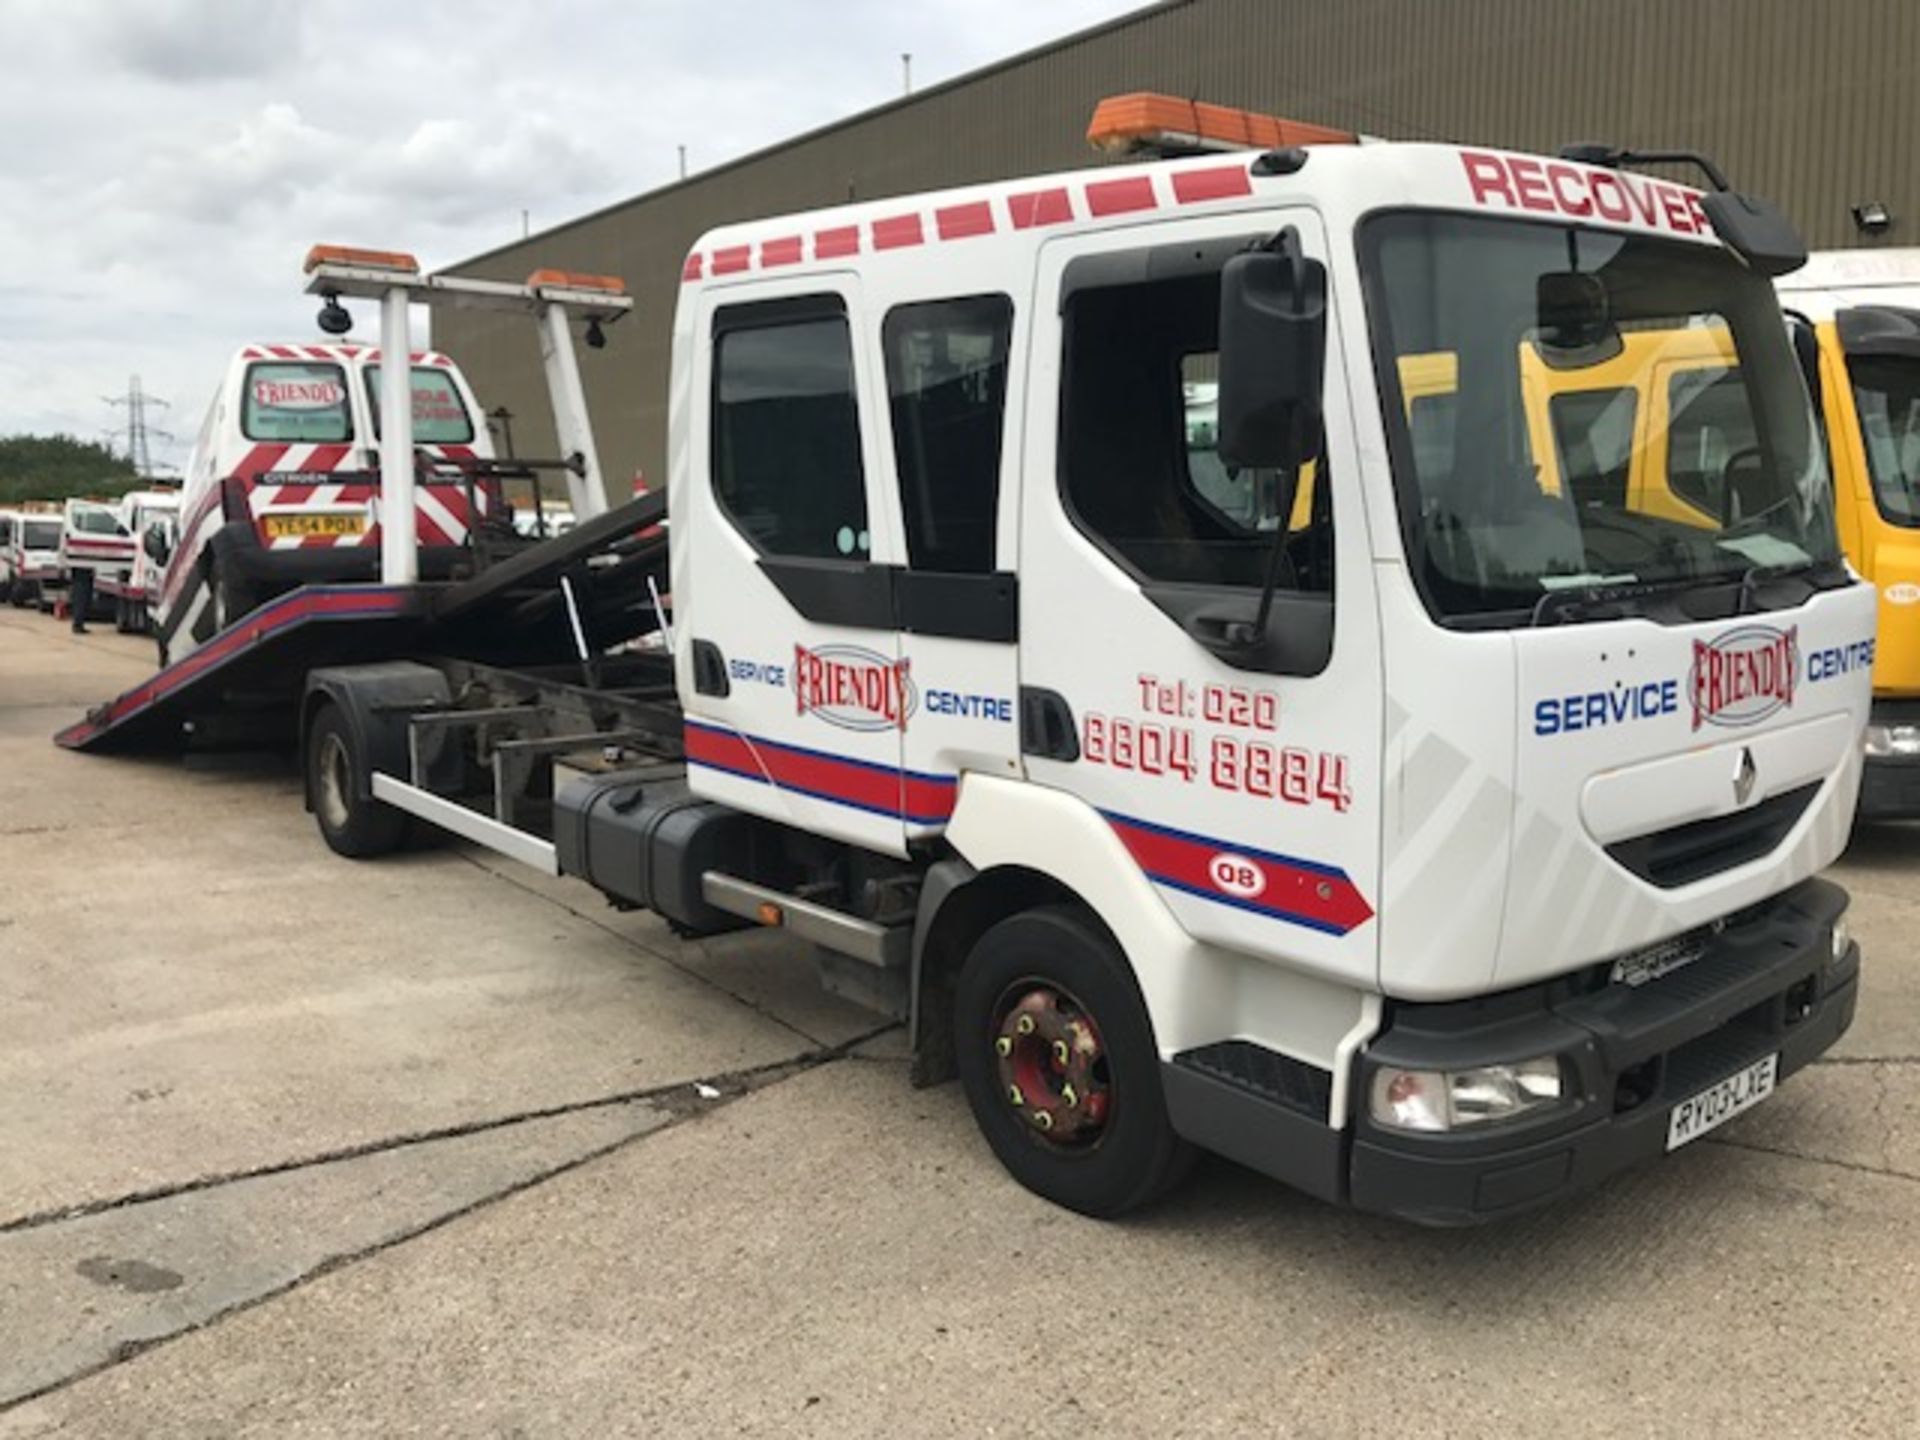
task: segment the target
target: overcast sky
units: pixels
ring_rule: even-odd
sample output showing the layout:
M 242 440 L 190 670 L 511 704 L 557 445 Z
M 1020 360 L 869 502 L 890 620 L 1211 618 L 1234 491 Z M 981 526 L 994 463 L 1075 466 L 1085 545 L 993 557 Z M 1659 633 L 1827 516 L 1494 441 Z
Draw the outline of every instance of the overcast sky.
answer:
M 173 408 L 154 412 L 176 441 L 154 440 L 155 460 L 181 461 L 226 358 L 246 340 L 311 337 L 313 302 L 300 294 L 299 262 L 315 240 L 409 248 L 430 269 L 518 237 L 524 208 L 536 230 L 672 180 L 681 142 L 698 170 L 898 96 L 905 50 L 920 88 L 1141 5 L 1128 0 L 384 0 L 0 0 L 0 434 L 62 432 L 100 439 L 121 417 L 102 397 L 124 393 L 132 373 Z

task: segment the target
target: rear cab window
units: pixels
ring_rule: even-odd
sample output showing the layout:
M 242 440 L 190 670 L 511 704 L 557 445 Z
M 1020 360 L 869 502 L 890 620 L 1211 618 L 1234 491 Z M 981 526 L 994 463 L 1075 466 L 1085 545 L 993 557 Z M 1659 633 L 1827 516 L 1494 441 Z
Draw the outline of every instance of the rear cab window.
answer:
M 417 444 L 465 444 L 473 441 L 475 432 L 471 416 L 452 375 L 447 369 L 431 366 L 413 366 L 411 372 L 413 441 Z M 373 431 L 377 438 L 381 432 L 381 368 L 378 363 L 364 366 L 364 380 Z
M 342 367 L 326 362 L 263 362 L 250 365 L 245 375 L 241 431 L 248 440 L 274 442 L 341 443 L 352 440 L 353 432 L 349 392 Z

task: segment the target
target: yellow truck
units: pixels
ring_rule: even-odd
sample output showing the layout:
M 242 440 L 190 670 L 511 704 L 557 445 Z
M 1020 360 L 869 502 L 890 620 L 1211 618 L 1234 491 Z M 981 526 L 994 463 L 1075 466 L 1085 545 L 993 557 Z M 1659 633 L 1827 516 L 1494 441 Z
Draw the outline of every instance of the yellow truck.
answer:
M 1873 659 L 1874 702 L 1866 737 L 1866 767 L 1858 814 L 1865 819 L 1920 818 L 1920 249 L 1820 253 L 1778 286 L 1826 433 L 1838 532 L 1849 560 L 1879 593 L 1879 624 Z M 1519 346 L 1519 367 L 1531 449 L 1542 492 L 1569 495 L 1574 505 L 1621 508 L 1665 520 L 1718 530 L 1738 496 L 1729 496 L 1727 476 L 1759 442 L 1727 330 L 1712 326 L 1623 332 L 1617 352 L 1574 368 L 1551 369 L 1530 342 Z M 1398 368 L 1413 444 L 1450 448 L 1456 407 L 1454 355 L 1439 353 L 1400 357 Z

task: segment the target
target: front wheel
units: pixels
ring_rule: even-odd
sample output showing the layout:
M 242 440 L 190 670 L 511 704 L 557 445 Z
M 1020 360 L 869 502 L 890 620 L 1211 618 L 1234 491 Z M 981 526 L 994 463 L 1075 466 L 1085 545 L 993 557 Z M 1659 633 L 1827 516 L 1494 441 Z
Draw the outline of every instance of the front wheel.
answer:
M 1194 1150 L 1174 1133 L 1167 1114 L 1150 1022 L 1129 966 L 1116 944 L 1081 912 L 1068 906 L 1047 906 L 1002 920 L 979 939 L 960 972 L 954 1004 L 956 1054 L 962 1083 L 977 1122 L 1002 1165 L 1025 1187 L 1053 1202 L 1092 1217 L 1114 1217 L 1148 1203 L 1176 1185 L 1191 1166 Z
M 368 784 L 367 764 L 344 713 L 337 705 L 329 704 L 314 718 L 306 748 L 307 788 L 323 840 L 336 854 L 360 860 L 396 851 L 404 841 L 407 815 L 366 795 Z
M 215 562 L 211 576 L 212 606 L 214 621 L 214 633 L 223 632 L 259 605 L 259 597 L 253 586 L 233 573 L 231 565 Z

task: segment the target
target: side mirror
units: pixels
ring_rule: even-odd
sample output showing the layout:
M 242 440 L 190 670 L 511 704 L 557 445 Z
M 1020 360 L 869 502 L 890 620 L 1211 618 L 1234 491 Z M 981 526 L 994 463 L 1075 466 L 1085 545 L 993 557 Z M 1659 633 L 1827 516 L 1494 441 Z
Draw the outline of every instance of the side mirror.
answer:
M 1790 220 L 1769 202 L 1728 190 L 1715 190 L 1702 195 L 1701 205 L 1718 238 L 1754 272 L 1770 279 L 1792 272 L 1807 263 L 1807 247 Z
M 147 529 L 142 540 L 143 549 L 148 558 L 158 565 L 164 566 L 168 561 L 170 549 L 163 527 L 156 525 Z
M 1289 226 L 1265 246 L 1230 257 L 1222 271 L 1219 331 L 1219 381 L 1216 450 L 1228 467 L 1294 469 L 1318 454 L 1326 332 L 1326 273 L 1324 265 L 1303 255 L 1297 230 Z

